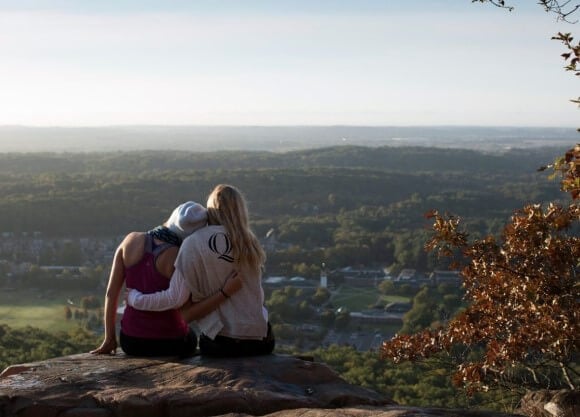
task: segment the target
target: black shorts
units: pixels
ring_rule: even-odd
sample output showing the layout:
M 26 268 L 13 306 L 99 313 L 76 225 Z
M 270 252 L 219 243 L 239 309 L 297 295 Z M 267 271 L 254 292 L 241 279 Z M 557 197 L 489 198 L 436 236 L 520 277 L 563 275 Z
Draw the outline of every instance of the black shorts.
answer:
M 201 355 L 219 357 L 230 357 L 253 356 L 271 354 L 275 347 L 275 340 L 270 323 L 268 323 L 268 331 L 266 337 L 260 340 L 244 339 L 237 339 L 218 335 L 213 340 L 206 336 L 201 334 L 199 338 L 199 346 Z
M 122 349 L 127 355 L 147 357 L 160 356 L 173 356 L 186 357 L 194 355 L 197 347 L 197 338 L 195 333 L 190 328 L 188 332 L 185 336 L 180 338 L 160 339 L 152 339 L 129 336 L 120 331 L 120 344 Z

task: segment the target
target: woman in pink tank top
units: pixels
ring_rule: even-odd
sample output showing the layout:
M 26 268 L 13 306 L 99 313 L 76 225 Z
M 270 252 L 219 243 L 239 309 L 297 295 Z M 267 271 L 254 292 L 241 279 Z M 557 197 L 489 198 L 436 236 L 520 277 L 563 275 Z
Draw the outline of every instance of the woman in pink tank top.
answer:
M 147 232 L 132 232 L 127 235 L 116 250 L 107 288 L 104 313 L 105 335 L 102 344 L 90 353 L 97 354 L 114 354 L 117 348 L 116 325 L 118 302 L 123 285 L 137 289 L 144 293 L 154 293 L 168 288 L 179 246 L 184 238 L 207 224 L 207 213 L 204 207 L 195 202 L 187 202 L 177 207 L 163 226 L 157 227 Z M 120 338 L 121 349 L 127 354 L 138 356 L 189 356 L 195 353 L 197 338 L 186 322 L 203 316 L 214 310 L 225 298 L 219 293 L 205 299 L 200 303 L 185 305 L 179 310 L 175 309 L 157 312 L 136 310 L 129 306 L 125 308 L 121 321 Z M 224 287 L 228 294 L 236 292 L 241 287 L 241 281 L 234 277 L 228 279 Z

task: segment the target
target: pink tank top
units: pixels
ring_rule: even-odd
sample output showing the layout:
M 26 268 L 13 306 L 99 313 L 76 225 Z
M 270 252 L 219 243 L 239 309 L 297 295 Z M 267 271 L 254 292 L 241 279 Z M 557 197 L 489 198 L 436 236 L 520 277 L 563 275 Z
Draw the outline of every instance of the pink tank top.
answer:
M 126 306 L 121 322 L 122 332 L 128 336 L 153 339 L 166 339 L 183 337 L 188 331 L 188 325 L 177 310 L 170 310 L 157 312 L 137 310 L 130 306 Z M 126 287 L 136 289 L 145 294 L 166 290 L 169 286 L 170 281 L 155 269 L 155 260 L 158 255 L 171 246 L 170 244 L 155 245 L 153 237 L 147 234 L 146 239 L 144 256 L 138 263 L 126 269 Z

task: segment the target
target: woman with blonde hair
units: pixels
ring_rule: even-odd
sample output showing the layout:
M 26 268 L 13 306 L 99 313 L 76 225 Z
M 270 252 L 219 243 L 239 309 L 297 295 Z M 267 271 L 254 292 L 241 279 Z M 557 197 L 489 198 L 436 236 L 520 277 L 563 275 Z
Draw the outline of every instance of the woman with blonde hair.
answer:
M 143 294 L 133 289 L 128 293 L 128 304 L 138 309 L 158 311 L 176 307 L 184 302 L 184 295 L 191 293 L 193 302 L 197 302 L 219 291 L 227 300 L 219 305 L 217 309 L 196 322 L 200 330 L 199 347 L 202 355 L 221 356 L 243 356 L 267 354 L 271 353 L 276 345 L 268 320 L 268 314 L 264 304 L 264 294 L 261 284 L 261 275 L 265 260 L 265 254 L 257 238 L 249 226 L 249 216 L 245 199 L 238 189 L 231 185 L 219 184 L 210 194 L 207 201 L 208 225 L 185 239 L 180 249 L 175 265 L 175 271 L 168 290 L 152 294 Z M 224 294 L 222 281 L 215 278 L 227 276 L 236 271 L 242 283 L 241 289 L 234 294 Z

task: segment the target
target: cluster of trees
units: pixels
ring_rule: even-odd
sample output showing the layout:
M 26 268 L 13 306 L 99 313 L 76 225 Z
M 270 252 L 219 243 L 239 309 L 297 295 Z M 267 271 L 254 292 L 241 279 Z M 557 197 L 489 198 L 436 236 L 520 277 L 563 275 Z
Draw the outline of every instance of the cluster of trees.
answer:
M 88 330 L 99 331 L 103 329 L 103 313 L 101 297 L 93 295 L 81 297 L 79 302 L 78 307 L 71 303 L 71 305 L 65 305 L 64 310 L 65 320 L 74 320 L 78 321 L 80 326 Z
M 64 332 L 52 333 L 37 328 L 29 327 L 15 329 L 3 324 L 0 324 L 0 358 L 0 369 L 3 369 L 10 365 L 15 364 L 43 360 L 48 358 L 69 355 L 83 352 L 87 352 L 97 346 L 99 341 L 99 336 L 80 327 L 74 329 L 69 332 Z
M 447 323 L 450 318 L 455 316 L 460 309 L 464 308 L 464 304 L 462 300 L 463 292 L 460 288 L 442 284 L 436 288 L 425 286 L 420 289 L 412 299 L 412 309 L 403 316 L 403 325 L 399 332 L 401 334 L 412 334 L 425 329 L 440 327 L 442 323 Z
M 570 150 L 554 164 L 556 172 L 562 174 L 561 188 L 573 198 L 563 204 L 529 204 L 515 211 L 499 238 L 490 235 L 473 240 L 461 226 L 460 218 L 453 215 L 442 215 L 434 210 L 430 215 L 434 220 L 433 235 L 425 246 L 442 256 L 454 258 L 453 266 L 461 270 L 468 303 L 466 309 L 446 323 L 436 327 L 423 329 L 413 334 L 401 334 L 383 344 L 382 355 L 396 362 L 426 358 L 443 353 L 455 363 L 454 383 L 470 393 L 500 386 L 537 388 L 544 387 L 574 389 L 580 383 L 578 324 L 580 292 L 578 277 L 580 270 L 580 207 L 576 202 L 580 197 L 580 144 Z
M 66 236 L 75 237 L 124 235 L 128 230 L 145 230 L 162 222 L 170 214 L 171 208 L 186 199 L 202 201 L 217 182 L 231 182 L 240 187 L 249 199 L 254 229 L 261 237 L 274 228 L 280 242 L 285 245 L 269 255 L 268 269 L 273 273 L 295 274 L 309 276 L 318 275 L 320 262 L 325 261 L 330 269 L 341 266 L 359 264 L 393 265 L 395 269 L 407 266 L 427 270 L 440 266 L 437 258 L 427 256 L 421 248 L 426 238 L 423 213 L 433 207 L 460 212 L 478 234 L 498 232 L 513 207 L 531 200 L 547 201 L 557 198 L 557 194 L 544 177 L 535 172 L 536 167 L 557 155 L 558 149 L 540 149 L 494 154 L 465 150 L 444 150 L 432 148 L 368 148 L 348 146 L 280 154 L 257 152 L 190 154 L 138 152 L 134 153 L 65 155 L 55 154 L 0 154 L 0 231 L 41 231 L 43 236 Z M 74 260 L 82 255 L 71 250 L 41 254 L 44 259 Z
M 337 306 L 330 304 L 331 292 L 326 288 L 307 289 L 288 286 L 273 290 L 267 297 L 266 303 L 269 313 L 269 318 L 275 327 L 276 335 L 290 341 L 295 336 L 293 328 L 306 323 L 321 325 L 323 329 L 320 335 L 310 335 L 309 339 L 318 339 L 324 336 L 329 328 L 344 329 L 349 323 L 350 316 L 348 311 L 339 312 L 335 311 Z
M 380 392 L 402 405 L 424 407 L 465 408 L 495 410 L 504 412 L 511 411 L 517 407 L 519 399 L 523 391 L 498 390 L 487 392 L 479 392 L 469 396 L 451 383 L 449 362 L 443 355 L 420 362 L 405 362 L 397 364 L 387 361 L 381 360 L 376 351 L 358 352 L 353 347 L 332 345 L 326 348 L 320 348 L 306 352 L 300 352 L 301 355 L 311 355 L 316 360 L 327 364 L 349 382 L 361 386 Z M 299 353 L 289 349 L 289 353 Z
M 96 331 L 101 334 L 103 327 L 103 311 L 100 309 L 96 311 L 90 311 L 86 309 L 72 308 L 68 306 L 65 306 L 64 311 L 64 315 L 66 320 L 74 320 L 78 322 L 79 326 L 87 330 L 92 331 Z
M 383 344 L 381 355 L 396 362 L 407 360 L 413 361 L 444 355 L 454 362 L 453 382 L 470 394 L 499 387 L 518 388 L 577 388 L 580 381 L 578 326 L 580 290 L 578 275 L 580 271 L 580 206 L 576 203 L 580 198 L 580 144 L 576 144 L 551 165 L 555 175 L 561 175 L 560 187 L 572 200 L 529 203 L 515 211 L 499 236 L 489 235 L 478 238 L 469 235 L 458 217 L 433 210 L 428 216 L 434 219 L 432 238 L 425 244 L 428 250 L 453 259 L 452 265 L 462 271 L 468 304 L 465 310 L 438 328 L 428 328 L 411 335 L 402 334 Z M 580 77 L 580 43 L 569 33 L 560 33 L 551 38 L 562 42 L 567 50 L 562 55 L 566 63 L 565 69 Z M 540 0 L 539 4 L 548 12 L 555 13 L 559 20 L 568 21 L 580 8 L 580 4 L 568 1 Z M 471 0 L 513 9 L 505 0 Z M 570 100 L 580 105 L 580 98 Z
M 0 279 L 0 283 L 3 281 L 8 285 L 12 287 L 27 288 L 34 288 L 48 290 L 72 291 L 79 290 L 95 291 L 96 288 L 101 288 L 105 277 L 105 271 L 104 266 L 100 265 L 94 267 L 82 267 L 79 271 L 74 273 L 67 269 L 58 272 L 49 270 L 42 269 L 37 265 L 33 263 L 28 270 L 12 277 L 10 279 L 4 278 L 4 280 Z

